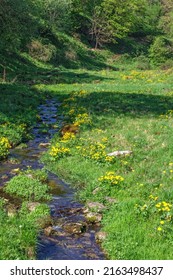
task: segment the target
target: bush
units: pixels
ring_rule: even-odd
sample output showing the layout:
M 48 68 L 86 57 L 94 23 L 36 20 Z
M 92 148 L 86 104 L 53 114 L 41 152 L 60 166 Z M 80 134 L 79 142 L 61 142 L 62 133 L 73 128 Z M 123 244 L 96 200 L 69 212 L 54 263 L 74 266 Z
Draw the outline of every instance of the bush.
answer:
M 43 62 L 47 62 L 49 61 L 55 56 L 56 50 L 55 46 L 49 43 L 48 44 L 44 44 L 41 40 L 35 39 L 34 40 L 33 39 L 29 45 L 28 44 L 29 52 L 30 56 L 34 58 Z
M 151 61 L 154 65 L 160 65 L 164 63 L 173 56 L 173 45 L 172 41 L 171 41 L 163 36 L 158 36 L 154 41 L 149 50 L 149 54 Z
M 150 63 L 148 57 L 144 55 L 139 55 L 139 56 L 134 58 L 133 60 L 137 69 L 142 70 L 146 70 L 150 69 Z

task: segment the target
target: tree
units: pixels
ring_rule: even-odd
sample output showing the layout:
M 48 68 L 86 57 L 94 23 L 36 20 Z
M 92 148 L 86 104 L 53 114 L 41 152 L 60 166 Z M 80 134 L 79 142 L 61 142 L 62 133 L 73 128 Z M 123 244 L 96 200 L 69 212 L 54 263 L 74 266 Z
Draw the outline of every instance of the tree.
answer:
M 115 42 L 119 39 L 126 37 L 133 29 L 137 21 L 138 16 L 144 8 L 145 0 L 131 0 L 130 2 L 126 0 L 104 0 L 100 2 L 100 5 L 96 5 L 94 9 L 93 8 L 93 13 L 91 19 L 91 27 L 90 32 L 92 40 L 95 42 L 95 47 L 101 46 L 105 43 Z
M 91 41 L 94 45 L 95 49 L 102 46 L 103 44 L 108 43 L 112 41 L 112 31 L 104 14 L 104 13 L 103 9 L 99 6 L 96 6 L 93 11 L 93 13 L 91 19 L 91 26 L 89 30 L 89 34 L 91 37 Z
M 70 0 L 43 0 L 42 6 L 44 11 L 43 17 L 45 18 L 50 29 L 51 28 L 55 28 L 64 31 L 68 32 L 71 28 L 71 5 L 72 1 Z
M 160 33 L 160 29 L 158 25 L 160 17 L 161 11 L 161 5 L 160 0 L 146 0 L 142 2 L 141 3 L 141 8 L 136 12 L 136 16 L 134 17 L 133 26 L 133 27 L 130 33 L 136 36 L 144 37 L 149 35 L 154 36 L 159 34 Z
M 12 50 L 16 50 L 20 47 L 26 45 L 27 43 L 37 30 L 38 25 L 37 20 L 38 5 L 35 4 L 35 1 L 31 0 L 0 0 L 0 29 L 1 35 L 0 50 L 6 50 L 8 51 Z
M 159 25 L 160 27 L 163 31 L 168 37 L 173 39 L 173 1 L 171 0 L 161 0 L 162 10 L 162 12 Z

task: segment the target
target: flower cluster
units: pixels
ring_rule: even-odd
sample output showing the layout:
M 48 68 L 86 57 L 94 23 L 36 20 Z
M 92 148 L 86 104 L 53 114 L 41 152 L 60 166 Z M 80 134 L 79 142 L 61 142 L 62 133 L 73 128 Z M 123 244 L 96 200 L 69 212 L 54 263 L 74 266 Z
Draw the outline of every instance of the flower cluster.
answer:
M 159 199 L 158 196 L 155 196 L 151 194 L 149 197 L 150 201 L 141 206 L 141 205 L 136 204 L 134 208 L 134 209 L 136 213 L 141 215 L 144 217 L 149 218 L 149 216 L 155 214 L 156 218 L 155 219 L 156 221 L 155 230 L 160 233 L 163 234 L 169 233 L 170 229 L 170 225 L 172 221 L 172 204 L 170 203 L 165 201 L 161 201 L 156 204 L 156 201 Z
M 60 147 L 59 144 L 58 144 L 51 146 L 49 153 L 50 155 L 54 160 L 62 158 L 66 156 L 70 155 L 70 149 L 65 147 Z
M 172 204 L 171 204 L 167 202 L 163 201 L 158 203 L 154 206 L 157 208 L 158 212 L 170 212 L 171 208 L 172 208 Z
M 99 179 L 98 177 L 98 181 L 102 183 L 103 184 L 108 184 L 113 186 L 117 185 L 115 186 L 122 184 L 120 183 L 124 181 L 124 178 L 120 176 L 115 174 L 115 172 L 109 171 L 111 172 L 106 172 L 106 174 L 105 175 L 100 177 Z
M 95 143 L 91 143 L 90 145 L 82 147 L 78 147 L 79 150 L 80 148 L 81 154 L 82 156 L 89 159 L 93 160 L 97 162 L 104 163 L 114 163 L 116 159 L 114 158 L 116 157 L 108 156 L 106 152 L 106 147 L 103 143 L 97 142 Z
M 62 102 L 63 109 L 63 113 L 68 121 L 73 124 L 79 126 L 82 124 L 91 124 L 91 118 L 87 112 L 86 108 L 78 104 L 78 98 L 80 98 L 85 96 L 89 93 L 86 92 L 88 91 L 82 90 L 78 92 L 72 92 L 69 98 L 64 99 L 63 104 Z
M 156 201 L 158 200 L 158 196 L 153 196 L 152 193 L 149 197 L 151 200 Z
M 148 82 L 153 82 L 153 80 L 157 79 L 158 82 L 162 82 L 164 80 L 159 79 L 158 81 L 159 74 L 158 73 L 154 73 L 151 71 L 139 71 L 133 70 L 131 71 L 130 71 L 129 75 L 121 75 L 122 80 L 131 80 L 135 81 L 140 80 L 146 80 Z
M 75 138 L 75 134 L 72 132 L 67 132 L 69 131 L 65 132 L 63 136 L 62 137 L 61 141 L 59 142 L 67 142 Z
M 80 125 L 85 123 L 86 124 L 90 124 L 91 123 L 91 119 L 89 115 L 87 114 L 89 113 L 85 113 L 81 114 L 81 113 L 77 115 L 76 116 L 74 121 L 74 125 L 80 126 Z
M 9 152 L 10 147 L 11 147 L 9 142 L 7 138 L 5 137 L 1 137 L 0 140 L 0 159 L 2 159 L 6 157 L 8 157 L 6 156 L 10 153 Z

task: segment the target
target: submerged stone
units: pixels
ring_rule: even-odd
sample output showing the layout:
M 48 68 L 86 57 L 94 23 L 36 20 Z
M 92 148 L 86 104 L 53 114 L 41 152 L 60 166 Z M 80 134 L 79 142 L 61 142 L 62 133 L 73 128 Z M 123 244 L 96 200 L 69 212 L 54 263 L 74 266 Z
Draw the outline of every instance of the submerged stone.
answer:
M 87 223 L 86 222 L 82 222 L 80 223 L 70 223 L 63 225 L 63 229 L 68 232 L 72 234 L 75 233 L 75 234 L 79 234 L 85 232 L 87 227 Z

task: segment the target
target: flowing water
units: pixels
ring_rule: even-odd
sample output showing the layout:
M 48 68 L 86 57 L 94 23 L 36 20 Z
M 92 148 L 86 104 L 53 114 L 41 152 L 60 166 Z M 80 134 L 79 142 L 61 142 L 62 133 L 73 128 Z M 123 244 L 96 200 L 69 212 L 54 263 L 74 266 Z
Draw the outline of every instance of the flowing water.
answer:
M 99 231 L 99 225 L 92 225 L 87 223 L 85 218 L 83 205 L 75 200 L 75 191 L 67 184 L 62 181 L 55 175 L 49 172 L 48 175 L 48 184 L 53 187 L 53 199 L 49 204 L 53 221 L 53 225 L 49 226 L 40 232 L 38 239 L 37 259 L 42 260 L 48 259 L 53 260 L 78 260 L 105 259 L 105 255 L 100 248 L 95 239 L 96 232 Z M 46 145 L 57 131 L 56 125 L 58 121 L 60 127 L 63 119 L 61 116 L 57 116 L 59 104 L 53 100 L 49 100 L 44 104 L 39 106 L 40 121 L 33 129 L 33 140 L 30 140 L 25 148 L 19 148 L 17 147 L 11 150 L 9 160 L 0 163 L 0 185 L 3 186 L 10 178 L 14 176 L 18 168 L 25 170 L 29 167 L 33 169 L 43 168 L 44 166 L 39 160 L 41 154 L 45 152 L 47 148 Z M 47 127 L 47 131 L 43 131 L 43 126 Z

